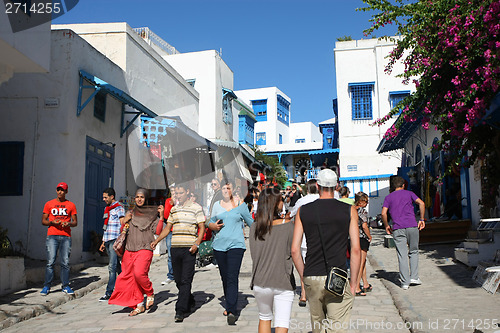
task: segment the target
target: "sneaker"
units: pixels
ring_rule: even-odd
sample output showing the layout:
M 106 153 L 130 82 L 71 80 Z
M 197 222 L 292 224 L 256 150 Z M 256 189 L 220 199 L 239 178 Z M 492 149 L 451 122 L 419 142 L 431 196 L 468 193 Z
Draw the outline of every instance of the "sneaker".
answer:
M 50 290 L 50 288 L 45 286 L 40 293 L 43 296 L 47 296 L 49 294 Z
M 185 317 L 181 314 L 176 314 L 174 318 L 174 321 L 178 323 L 179 322 L 183 322 L 184 318 Z
M 235 325 L 236 321 L 236 316 L 234 314 L 230 313 L 228 313 L 227 320 L 227 324 L 230 325 Z
M 70 295 L 74 295 L 74 291 L 68 286 L 67 286 L 63 288 L 62 291 L 67 294 Z
M 422 282 L 419 278 L 417 279 L 411 279 L 410 281 L 410 285 L 421 285 L 422 283 Z
M 407 285 L 403 284 L 402 286 L 401 284 L 401 288 L 404 290 L 408 290 L 409 289 L 409 285 Z
M 175 282 L 173 281 L 175 280 L 168 278 L 166 280 L 161 282 L 161 284 L 162 286 L 168 284 L 173 283 L 171 282 Z
M 105 295 L 99 299 L 99 302 L 105 302 L 109 300 L 110 299 L 110 295 Z

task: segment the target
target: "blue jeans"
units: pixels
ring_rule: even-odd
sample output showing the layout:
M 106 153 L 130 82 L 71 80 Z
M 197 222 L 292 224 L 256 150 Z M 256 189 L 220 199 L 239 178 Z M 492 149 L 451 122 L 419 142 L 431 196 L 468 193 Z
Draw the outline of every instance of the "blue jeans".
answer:
M 167 278 L 171 280 L 174 280 L 173 269 L 172 264 L 171 245 L 172 236 L 172 232 L 170 232 L 165 239 L 166 241 L 167 252 L 168 254 L 167 265 L 168 267 Z
M 239 274 L 245 249 L 237 248 L 221 251 L 214 250 L 214 255 L 217 261 L 222 281 L 226 303 L 226 310 L 228 313 L 237 314 L 237 306 L 239 283 Z
M 117 240 L 115 239 L 105 242 L 105 246 L 108 254 L 109 260 L 108 268 L 109 276 L 108 282 L 106 290 L 106 295 L 110 296 L 113 292 L 116 280 L 116 276 L 121 272 L 121 266 L 116 253 L 113 248 L 113 244 Z
M 58 235 L 49 235 L 46 239 L 47 261 L 44 286 L 50 288 L 53 280 L 54 274 L 54 266 L 57 256 L 58 250 L 60 254 L 60 265 L 61 269 L 60 276 L 62 284 L 62 288 L 69 286 L 69 259 L 71 251 L 71 246 L 72 242 L 71 237 Z

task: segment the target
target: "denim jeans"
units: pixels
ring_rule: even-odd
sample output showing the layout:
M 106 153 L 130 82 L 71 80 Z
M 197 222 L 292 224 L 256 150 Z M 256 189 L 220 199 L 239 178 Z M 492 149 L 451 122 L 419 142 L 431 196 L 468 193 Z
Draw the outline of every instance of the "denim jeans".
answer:
M 237 248 L 221 251 L 214 250 L 214 255 L 217 261 L 219 268 L 219 270 L 223 284 L 223 288 L 226 302 L 226 310 L 228 313 L 237 314 L 237 306 L 239 283 L 238 278 L 245 249 Z
M 71 237 L 58 235 L 48 235 L 46 239 L 47 261 L 44 286 L 50 288 L 54 277 L 54 267 L 57 256 L 58 250 L 60 254 L 60 265 L 61 269 L 60 276 L 62 284 L 62 288 L 69 286 L 69 259 L 71 251 L 71 244 L 72 242 Z
M 108 268 L 109 276 L 108 282 L 106 290 L 106 295 L 110 296 L 113 292 L 116 280 L 116 276 L 121 272 L 121 266 L 116 253 L 113 248 L 113 244 L 117 240 L 115 239 L 105 242 L 105 246 L 108 254 L 109 260 Z
M 168 268 L 167 277 L 169 279 L 174 280 L 173 269 L 172 264 L 171 245 L 172 236 L 172 232 L 170 232 L 165 239 L 166 240 L 166 244 L 168 255 L 167 264 Z

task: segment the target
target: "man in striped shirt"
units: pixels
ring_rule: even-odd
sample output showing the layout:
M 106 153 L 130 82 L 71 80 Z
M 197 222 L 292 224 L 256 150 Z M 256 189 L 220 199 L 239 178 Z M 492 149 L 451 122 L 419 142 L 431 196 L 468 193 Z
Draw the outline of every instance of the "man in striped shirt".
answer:
M 175 308 L 176 312 L 174 320 L 181 323 L 194 305 L 194 298 L 191 292 L 192 282 L 195 269 L 196 253 L 201 242 L 205 231 L 205 218 L 202 207 L 198 204 L 188 199 L 190 191 L 185 185 L 180 184 L 175 187 L 176 198 L 178 202 L 171 210 L 167 221 L 167 225 L 159 236 L 151 245 L 153 249 L 164 238 L 172 231 L 171 249 L 173 273 L 176 285 L 179 291 Z
M 99 249 L 102 253 L 106 248 L 109 258 L 108 270 L 109 272 L 109 277 L 105 295 L 99 299 L 100 302 L 108 301 L 114 289 L 117 274 L 121 271 L 119 261 L 116 253 L 113 249 L 113 245 L 120 233 L 121 222 L 125 215 L 125 211 L 122 205 L 115 200 L 116 191 L 112 188 L 106 188 L 103 192 L 103 200 L 106 204 L 104 215 L 104 227 L 105 229 L 101 245 Z

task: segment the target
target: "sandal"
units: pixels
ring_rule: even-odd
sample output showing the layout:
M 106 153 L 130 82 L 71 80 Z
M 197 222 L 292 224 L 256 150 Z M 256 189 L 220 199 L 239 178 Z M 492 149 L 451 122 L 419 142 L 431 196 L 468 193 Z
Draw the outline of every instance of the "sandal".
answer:
M 129 316 L 136 316 L 141 313 L 145 312 L 145 311 L 144 307 L 137 307 L 129 313 Z
M 366 296 L 366 293 L 364 291 L 360 290 L 360 291 L 355 293 L 356 296 Z
M 298 302 L 299 307 L 306 307 L 306 300 L 299 300 L 299 304 Z
M 364 288 L 364 291 L 367 292 L 371 292 L 373 289 L 372 285 L 370 284 L 368 284 L 368 287 Z
M 154 294 L 150 296 L 147 296 L 146 303 L 146 309 L 148 309 L 152 306 L 154 305 Z

